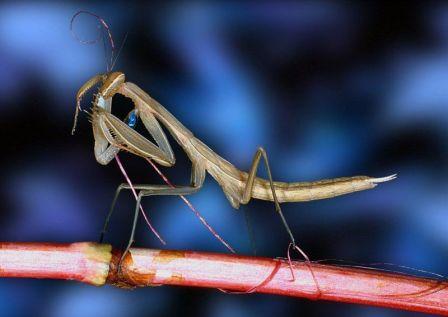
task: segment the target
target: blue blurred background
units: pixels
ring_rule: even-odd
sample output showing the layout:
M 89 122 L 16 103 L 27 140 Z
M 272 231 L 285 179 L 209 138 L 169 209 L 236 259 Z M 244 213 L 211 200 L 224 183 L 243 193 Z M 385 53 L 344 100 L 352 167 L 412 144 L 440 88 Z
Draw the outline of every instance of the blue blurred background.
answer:
M 0 239 L 6 241 L 46 241 L 65 242 L 97 240 L 116 187 L 123 179 L 115 163 L 104 168 L 94 160 L 92 132 L 85 114 L 81 117 L 76 136 L 70 134 L 77 90 L 92 75 L 105 72 L 105 52 L 102 45 L 81 45 L 70 34 L 69 23 L 73 14 L 82 8 L 99 14 L 106 19 L 118 44 L 128 35 L 115 69 L 125 72 L 129 81 L 134 82 L 163 104 L 199 138 L 238 167 L 247 170 L 258 145 L 267 149 L 275 180 L 294 181 L 358 175 L 383 176 L 399 172 L 399 179 L 371 190 L 329 200 L 282 205 L 300 246 L 315 260 L 333 258 L 359 262 L 391 262 L 447 275 L 448 227 L 448 162 L 448 5 L 438 2 L 404 3 L 352 2 L 268 2 L 212 4 L 207 2 L 87 5 L 76 2 L 3 2 L 0 6 L 0 124 L 2 149 Z M 164 287 L 128 291 L 107 287 L 98 288 L 69 282 L 12 279 L 0 281 L 0 315 L 5 316 L 164 316 L 176 315 L 221 316 L 275 315 L 414 316 L 421 315 L 391 310 L 262 295 L 226 295 L 213 290 Z M 147 198 L 143 203 L 170 248 L 226 252 L 177 197 Z M 242 254 L 252 254 L 243 212 L 234 212 L 217 184 L 209 176 L 202 190 L 190 199 L 217 231 Z M 284 256 L 288 240 L 271 203 L 254 201 L 240 209 L 249 211 L 259 256 Z M 128 192 L 121 197 L 106 240 L 119 247 L 124 245 L 129 233 L 134 202 Z M 150 166 L 124 153 L 121 157 L 135 183 L 162 183 Z M 189 183 L 190 162 L 171 138 L 177 159 L 176 167 L 162 170 L 177 184 Z M 74 28 L 83 39 L 95 38 L 97 21 L 83 15 Z M 162 247 L 140 220 L 136 246 Z M 132 104 L 117 96 L 113 109 L 125 114 Z

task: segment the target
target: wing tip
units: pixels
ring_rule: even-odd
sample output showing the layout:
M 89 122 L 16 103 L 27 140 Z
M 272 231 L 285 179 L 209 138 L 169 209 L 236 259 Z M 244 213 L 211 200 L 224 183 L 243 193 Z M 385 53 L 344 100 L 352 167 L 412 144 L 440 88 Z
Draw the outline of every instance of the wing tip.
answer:
M 397 178 L 398 177 L 397 174 L 393 174 L 388 176 L 379 178 L 373 178 L 369 180 L 371 183 L 376 184 L 385 182 L 393 180 Z

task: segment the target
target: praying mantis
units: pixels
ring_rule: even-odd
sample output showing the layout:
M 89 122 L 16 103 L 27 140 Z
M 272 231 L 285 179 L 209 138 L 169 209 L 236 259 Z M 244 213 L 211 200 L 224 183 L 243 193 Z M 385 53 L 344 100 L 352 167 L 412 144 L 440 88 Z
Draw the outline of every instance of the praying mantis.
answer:
M 192 163 L 192 168 L 190 185 L 173 187 L 164 185 L 136 184 L 134 188 L 139 190 L 134 215 L 131 235 L 125 253 L 133 243 L 139 208 L 143 197 L 155 195 L 189 195 L 197 192 L 202 187 L 207 172 L 217 181 L 233 208 L 238 209 L 241 204 L 247 204 L 252 198 L 273 201 L 276 211 L 279 215 L 291 241 L 291 245 L 299 250 L 280 206 L 284 202 L 300 202 L 323 199 L 374 188 L 380 183 L 396 179 L 396 174 L 378 178 L 363 176 L 346 177 L 307 182 L 299 182 L 289 183 L 273 181 L 266 151 L 260 146 L 255 153 L 249 172 L 243 172 L 218 155 L 197 138 L 164 107 L 135 84 L 125 81 L 125 75 L 121 72 L 110 72 L 97 75 L 88 80 L 79 90 L 76 97 L 77 103 L 73 132 L 83 96 L 96 85 L 100 87 L 94 98 L 91 119 L 95 142 L 94 153 L 98 163 L 105 165 L 112 161 L 117 153 L 122 150 L 143 158 L 149 159 L 162 166 L 170 167 L 175 164 L 175 157 L 161 124 L 163 125 L 182 148 Z M 111 113 L 112 99 L 117 93 L 133 100 L 134 107 L 123 121 Z M 149 140 L 133 129 L 139 118 L 156 143 Z M 129 184 L 124 183 L 118 186 L 107 220 L 112 213 L 119 193 L 124 189 L 133 189 Z M 257 178 L 257 170 L 262 158 L 266 166 L 268 179 Z

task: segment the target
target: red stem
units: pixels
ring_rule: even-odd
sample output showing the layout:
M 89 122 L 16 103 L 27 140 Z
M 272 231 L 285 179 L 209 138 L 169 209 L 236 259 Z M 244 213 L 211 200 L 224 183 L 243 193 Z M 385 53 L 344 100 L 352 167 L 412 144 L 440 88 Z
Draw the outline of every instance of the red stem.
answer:
M 106 244 L 82 243 L 65 244 L 47 243 L 18 243 L 2 242 L 0 245 L 0 277 L 41 278 L 74 280 L 95 285 L 104 285 L 109 269 L 109 264 L 111 260 L 111 253 L 112 247 Z
M 217 288 L 235 292 L 243 292 L 250 291 L 288 296 L 327 300 L 394 308 L 435 314 L 448 315 L 448 282 L 384 272 L 370 269 L 342 267 L 312 263 L 311 267 L 319 284 L 320 293 L 316 292 L 317 288 L 306 263 L 293 261 L 295 281 L 291 281 L 291 271 L 286 260 L 243 256 L 230 254 L 219 254 L 185 251 L 171 251 L 133 248 L 124 258 L 120 272 L 117 268 L 121 254 L 121 250 L 114 250 L 110 255 L 111 246 L 91 243 L 59 244 L 29 243 L 0 243 L 0 277 L 21 277 L 70 279 L 97 285 L 107 283 L 124 287 L 159 285 L 173 285 Z

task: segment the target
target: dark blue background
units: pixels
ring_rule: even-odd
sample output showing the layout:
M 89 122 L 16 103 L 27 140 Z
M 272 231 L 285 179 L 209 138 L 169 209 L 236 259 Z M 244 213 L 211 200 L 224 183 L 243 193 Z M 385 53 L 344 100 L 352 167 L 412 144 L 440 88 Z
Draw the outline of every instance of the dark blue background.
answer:
M 77 89 L 92 75 L 106 71 L 103 45 L 82 46 L 69 33 L 69 20 L 78 9 L 87 9 L 104 17 L 109 22 L 116 42 L 121 43 L 125 33 L 129 34 L 115 68 L 159 101 L 204 142 L 238 167 L 247 170 L 258 145 L 267 149 L 275 180 L 294 181 L 357 175 L 384 176 L 399 172 L 399 179 L 368 191 L 317 202 L 285 204 L 283 209 L 300 244 L 314 260 L 334 258 L 364 263 L 388 262 L 447 274 L 448 226 L 447 196 L 448 50 L 448 6 L 438 2 L 389 2 L 269 2 L 263 4 L 231 2 L 215 5 L 207 2 L 90 5 L 73 2 L 7 3 L 0 4 L 0 103 L 1 159 L 0 209 L 1 241 L 96 241 L 115 189 L 123 180 L 115 162 L 104 168 L 94 160 L 92 132 L 85 115 L 81 116 L 76 136 L 70 136 Z M 220 316 L 320 316 L 324 315 L 365 316 L 414 316 L 410 313 L 344 304 L 327 303 L 265 295 L 226 295 L 214 290 L 161 287 L 127 291 L 107 286 L 100 288 L 68 282 L 11 279 L 0 281 L 0 315 L 5 316 L 166 316 L 171 315 Z M 148 198 L 143 202 L 155 225 L 168 242 L 168 248 L 216 251 L 225 251 L 178 198 Z M 208 176 L 203 189 L 190 199 L 220 234 L 242 253 L 252 253 L 242 211 L 234 212 L 217 184 Z M 284 256 L 288 240 L 271 203 L 254 201 L 240 209 L 250 211 L 259 256 Z M 106 240 L 123 247 L 129 233 L 134 201 L 129 194 L 123 194 Z M 134 182 L 162 183 L 149 165 L 124 153 L 122 158 Z M 170 139 L 176 152 L 177 166 L 163 170 L 178 185 L 189 181 L 190 164 L 174 140 Z M 162 247 L 140 220 L 136 246 Z M 95 37 L 95 21 L 83 16 L 75 25 L 82 38 Z M 131 108 L 129 101 L 118 97 L 113 108 L 121 115 Z

